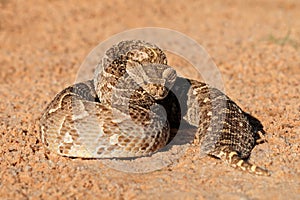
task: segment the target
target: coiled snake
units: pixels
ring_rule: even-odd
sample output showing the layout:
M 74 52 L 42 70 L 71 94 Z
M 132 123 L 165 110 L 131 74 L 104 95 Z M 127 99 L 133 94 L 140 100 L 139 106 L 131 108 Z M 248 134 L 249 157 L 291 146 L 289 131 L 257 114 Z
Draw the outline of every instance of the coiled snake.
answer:
M 167 58 L 163 51 L 155 45 L 142 41 L 123 41 L 107 50 L 104 57 L 98 66 L 93 80 L 75 84 L 61 91 L 50 103 L 43 114 L 40 121 L 42 141 L 48 149 L 60 155 L 72 157 L 95 158 L 132 157 L 148 155 L 155 152 L 171 141 L 174 136 L 170 131 L 171 128 L 178 128 L 181 120 L 185 120 L 190 124 L 197 127 L 196 137 L 207 154 L 221 159 L 234 167 L 259 175 L 269 175 L 268 171 L 248 162 L 247 159 L 260 137 L 258 132 L 263 130 L 259 121 L 244 112 L 233 101 L 220 91 L 204 83 L 177 76 L 176 71 L 171 67 L 167 65 Z

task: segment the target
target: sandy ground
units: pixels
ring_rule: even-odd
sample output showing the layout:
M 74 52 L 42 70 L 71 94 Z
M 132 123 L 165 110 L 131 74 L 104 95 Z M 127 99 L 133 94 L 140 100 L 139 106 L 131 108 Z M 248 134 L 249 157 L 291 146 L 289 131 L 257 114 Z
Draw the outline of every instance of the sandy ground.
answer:
M 0 199 L 163 199 L 300 199 L 300 193 L 300 67 L 300 1 L 295 1 L 186 1 L 101 1 L 55 1 L 20 1 L 0 0 L 0 162 Z M 272 177 L 261 177 L 241 172 L 231 168 L 219 160 L 209 157 L 199 157 L 197 146 L 190 146 L 174 165 L 150 173 L 128 173 L 112 169 L 98 160 L 71 159 L 47 153 L 41 142 L 38 121 L 44 108 L 51 101 L 55 94 L 67 86 L 73 84 L 82 61 L 95 46 L 112 35 L 129 29 L 150 26 L 167 28 L 179 31 L 194 39 L 206 49 L 221 72 L 226 93 L 243 108 L 261 121 L 266 130 L 268 143 L 261 144 L 254 149 L 250 160 L 272 171 Z M 183 71 L 189 75 L 189 68 L 183 66 Z M 177 63 L 176 59 L 171 59 L 169 63 Z

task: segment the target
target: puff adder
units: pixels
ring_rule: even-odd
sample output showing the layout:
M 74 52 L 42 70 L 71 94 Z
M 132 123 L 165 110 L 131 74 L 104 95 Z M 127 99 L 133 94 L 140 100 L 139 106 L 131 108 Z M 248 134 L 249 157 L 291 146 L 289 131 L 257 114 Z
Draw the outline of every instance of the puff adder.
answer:
M 269 175 L 268 171 L 247 161 L 253 148 L 260 139 L 259 131 L 263 131 L 261 125 L 258 120 L 241 110 L 241 108 L 222 92 L 204 83 L 177 76 L 176 72 L 172 67 L 167 65 L 167 59 L 165 53 L 156 45 L 142 41 L 132 40 L 120 42 L 108 49 L 96 69 L 94 79 L 73 85 L 58 93 L 45 110 L 40 120 L 41 134 L 42 141 L 48 149 L 60 155 L 72 157 L 95 158 L 132 157 L 150 155 L 169 143 L 175 135 L 169 130 L 178 128 L 181 120 L 185 120 L 190 124 L 197 127 L 196 137 L 205 153 L 218 158 L 226 162 L 231 166 L 258 175 Z

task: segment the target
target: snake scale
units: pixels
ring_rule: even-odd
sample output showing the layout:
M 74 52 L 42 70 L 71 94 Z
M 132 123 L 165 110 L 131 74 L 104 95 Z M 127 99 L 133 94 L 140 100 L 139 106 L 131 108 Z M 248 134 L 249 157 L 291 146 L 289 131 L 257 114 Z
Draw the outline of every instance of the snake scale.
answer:
M 233 167 L 258 175 L 269 175 L 268 171 L 247 161 L 253 148 L 261 138 L 259 133 L 263 131 L 259 121 L 245 112 L 234 102 L 219 90 L 201 82 L 177 76 L 176 72 L 172 67 L 167 65 L 167 58 L 165 54 L 160 48 L 153 44 L 137 40 L 121 41 L 107 50 L 104 57 L 98 65 L 93 80 L 75 84 L 58 93 L 45 110 L 40 120 L 41 134 L 42 141 L 48 149 L 60 155 L 71 157 L 94 158 L 115 158 L 145 156 L 155 152 L 170 142 L 176 133 L 169 130 L 178 129 L 182 119 L 197 128 L 196 137 L 205 153 L 221 159 Z

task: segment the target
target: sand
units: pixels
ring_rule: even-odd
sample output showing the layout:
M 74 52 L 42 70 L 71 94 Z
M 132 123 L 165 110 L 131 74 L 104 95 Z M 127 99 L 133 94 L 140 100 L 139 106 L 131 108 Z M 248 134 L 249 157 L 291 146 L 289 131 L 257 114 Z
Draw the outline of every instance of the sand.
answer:
M 300 193 L 300 69 L 300 22 L 299 1 L 194 1 L 87 1 L 20 1 L 0 0 L 0 156 L 0 199 L 163 199 L 300 199 Z M 189 145 L 184 154 L 167 166 L 156 171 L 145 173 L 130 173 L 113 169 L 102 161 L 96 160 L 73 159 L 50 153 L 44 148 L 40 138 L 39 119 L 43 111 L 55 94 L 76 81 L 77 73 L 85 58 L 93 48 L 113 35 L 130 29 L 145 27 L 159 27 L 180 31 L 203 46 L 221 73 L 225 91 L 238 105 L 261 121 L 265 128 L 267 143 L 256 146 L 249 160 L 272 171 L 271 177 L 262 177 L 249 174 L 234 169 L 217 159 L 206 156 L 199 156 L 199 145 Z M 170 56 L 169 63 L 180 66 L 185 75 L 194 77 L 190 67 Z

